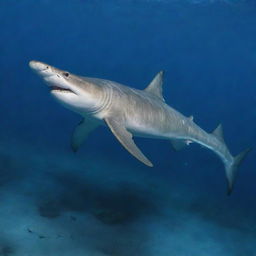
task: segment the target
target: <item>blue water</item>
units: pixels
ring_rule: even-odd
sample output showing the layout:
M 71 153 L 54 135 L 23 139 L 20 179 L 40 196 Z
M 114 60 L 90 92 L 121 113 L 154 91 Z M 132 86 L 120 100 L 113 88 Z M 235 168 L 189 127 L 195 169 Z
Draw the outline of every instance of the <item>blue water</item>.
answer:
M 164 95 L 167 103 L 187 116 L 193 115 L 195 122 L 208 131 L 213 130 L 219 123 L 223 124 L 226 143 L 234 156 L 249 146 L 255 147 L 256 135 L 255 129 L 256 79 L 256 5 L 254 0 L 93 0 L 55 1 L 47 0 L 0 1 L 0 142 L 0 255 L 27 255 L 160 256 L 220 255 L 231 256 L 256 255 L 256 225 L 255 152 L 252 151 L 241 167 L 232 196 L 226 196 L 226 185 L 223 165 L 214 154 L 195 144 L 179 152 L 174 152 L 167 141 L 144 139 L 135 139 L 138 145 L 154 164 L 152 169 L 144 166 L 126 152 L 104 126 L 93 133 L 77 154 L 72 153 L 69 146 L 72 131 L 80 120 L 79 116 L 65 109 L 51 98 L 45 84 L 28 68 L 28 62 L 33 59 L 42 61 L 80 75 L 110 79 L 140 89 L 144 89 L 158 71 L 165 70 Z

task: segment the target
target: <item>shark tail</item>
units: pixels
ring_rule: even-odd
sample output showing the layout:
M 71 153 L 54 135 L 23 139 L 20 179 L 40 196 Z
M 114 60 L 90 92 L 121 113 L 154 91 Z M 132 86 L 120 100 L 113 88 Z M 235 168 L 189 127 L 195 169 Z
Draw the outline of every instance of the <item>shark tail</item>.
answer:
M 228 189 L 227 194 L 229 195 L 232 193 L 233 189 L 233 187 L 236 175 L 237 175 L 237 172 L 240 165 L 247 155 L 251 150 L 251 148 L 247 148 L 247 149 L 243 151 L 239 154 L 233 158 L 233 162 L 230 164 L 226 165 L 226 175 L 228 183 Z

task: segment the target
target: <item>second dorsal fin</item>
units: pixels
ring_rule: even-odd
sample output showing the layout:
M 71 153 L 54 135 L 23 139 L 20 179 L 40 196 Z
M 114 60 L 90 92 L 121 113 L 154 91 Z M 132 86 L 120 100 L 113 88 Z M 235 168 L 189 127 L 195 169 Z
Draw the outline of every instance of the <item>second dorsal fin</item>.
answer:
M 213 135 L 223 142 L 224 142 L 223 131 L 222 125 L 220 124 L 219 124 L 216 129 L 212 132 Z
M 156 96 L 162 100 L 164 101 L 163 95 L 162 94 L 162 90 L 163 78 L 164 72 L 162 71 L 160 71 L 154 78 L 151 82 L 145 89 L 145 91 L 149 92 Z

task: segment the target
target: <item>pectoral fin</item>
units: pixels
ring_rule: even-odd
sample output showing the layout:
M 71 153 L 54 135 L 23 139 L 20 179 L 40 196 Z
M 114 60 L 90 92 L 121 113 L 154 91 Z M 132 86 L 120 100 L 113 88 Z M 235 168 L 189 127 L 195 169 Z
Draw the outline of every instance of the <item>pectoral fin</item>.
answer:
M 153 165 L 145 156 L 136 145 L 133 140 L 133 136 L 132 135 L 124 126 L 125 125 L 120 124 L 117 120 L 109 118 L 106 118 L 105 121 L 108 126 L 112 132 L 122 145 L 135 157 L 146 165 L 152 167 Z
M 73 151 L 76 152 L 84 141 L 85 141 L 90 132 L 91 132 L 100 125 L 96 122 L 92 120 L 83 119 L 77 126 L 74 131 L 71 140 L 71 146 Z

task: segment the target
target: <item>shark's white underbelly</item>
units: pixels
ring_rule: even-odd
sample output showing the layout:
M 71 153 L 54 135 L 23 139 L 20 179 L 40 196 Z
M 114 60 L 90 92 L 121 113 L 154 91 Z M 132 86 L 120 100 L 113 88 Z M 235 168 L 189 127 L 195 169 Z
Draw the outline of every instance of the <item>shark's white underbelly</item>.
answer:
M 139 137 L 147 138 L 164 139 L 170 139 L 174 137 L 177 137 L 177 135 L 173 134 L 170 132 L 164 133 L 160 131 L 157 127 L 148 126 L 140 124 L 134 123 L 128 123 L 127 126 L 127 128 L 134 136 Z

